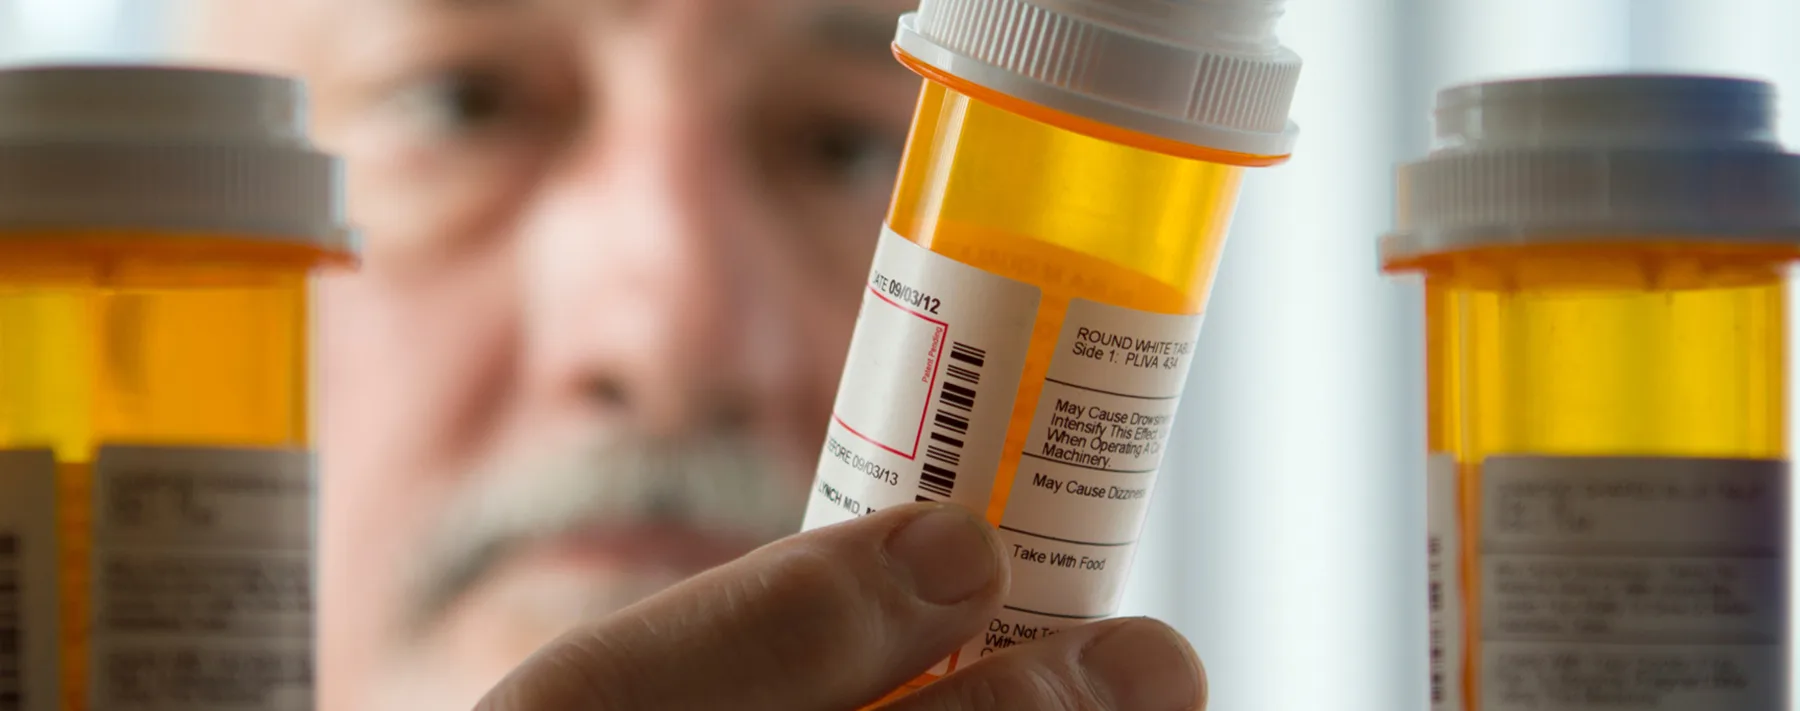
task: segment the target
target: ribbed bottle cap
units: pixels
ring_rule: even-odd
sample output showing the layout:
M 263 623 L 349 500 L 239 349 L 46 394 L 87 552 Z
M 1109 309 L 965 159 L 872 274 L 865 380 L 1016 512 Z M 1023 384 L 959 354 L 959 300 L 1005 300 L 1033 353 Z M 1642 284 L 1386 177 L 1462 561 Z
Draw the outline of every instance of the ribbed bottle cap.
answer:
M 215 234 L 309 244 L 342 251 L 350 247 L 343 211 L 341 170 L 336 159 L 313 148 L 306 139 L 303 90 L 298 82 L 281 77 L 228 71 L 170 67 L 59 66 L 0 69 L 0 230 L 41 229 L 138 229 Z
M 903 16 L 895 44 L 904 52 L 938 70 L 983 87 L 1072 115 L 1187 144 L 1252 155 L 1279 156 L 1290 153 L 1298 130 L 1287 118 L 1301 67 L 1300 57 L 1278 43 L 1273 30 L 1285 0 L 923 0 L 917 12 Z
M 1724 147 L 1741 143 L 1775 144 L 1775 93 L 1771 85 L 1753 80 L 1671 75 L 1618 75 L 1506 81 L 1453 87 L 1440 93 L 1435 114 L 1437 147 L 1488 150 L 1514 148 L 1627 146 L 1634 145 L 1649 147 L 1707 146 Z
M 1436 147 L 1429 156 L 1398 169 L 1396 230 L 1381 241 L 1382 260 L 1389 262 L 1433 253 L 1485 246 L 1643 238 L 1800 242 L 1800 157 L 1784 152 L 1775 133 L 1775 90 L 1767 83 L 1737 78 L 1667 75 L 1609 75 L 1502 81 L 1449 88 L 1438 95 Z

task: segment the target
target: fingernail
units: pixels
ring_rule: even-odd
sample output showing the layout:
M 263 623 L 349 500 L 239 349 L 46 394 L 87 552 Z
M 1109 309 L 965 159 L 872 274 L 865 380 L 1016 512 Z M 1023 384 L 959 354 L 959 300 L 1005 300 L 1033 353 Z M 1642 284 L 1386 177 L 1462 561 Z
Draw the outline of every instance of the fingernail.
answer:
M 1115 703 L 1111 708 L 1119 711 L 1192 711 L 1203 707 L 1205 700 L 1205 679 L 1197 656 L 1187 642 L 1165 624 L 1149 620 L 1136 620 L 1121 623 L 1089 644 L 1081 654 L 1082 667 L 1097 688 Z
M 888 538 L 886 545 L 890 559 L 904 576 L 910 578 L 915 594 L 926 602 L 942 605 L 959 603 L 987 589 L 998 574 L 997 554 L 984 525 L 971 513 L 946 505 L 921 514 L 905 524 Z

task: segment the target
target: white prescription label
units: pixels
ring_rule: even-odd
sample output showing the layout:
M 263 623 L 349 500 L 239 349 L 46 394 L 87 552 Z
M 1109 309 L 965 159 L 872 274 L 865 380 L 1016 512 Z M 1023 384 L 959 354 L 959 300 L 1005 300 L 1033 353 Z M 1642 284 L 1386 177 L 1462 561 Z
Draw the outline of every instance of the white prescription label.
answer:
M 103 447 L 95 461 L 91 706 L 110 711 L 307 711 L 313 708 L 313 559 L 314 486 L 311 455 L 300 451 L 196 448 Z
M 1463 711 L 1463 666 L 1464 656 L 1463 631 L 1466 623 L 1462 610 L 1463 595 L 1461 569 L 1461 534 L 1458 514 L 1460 494 L 1458 466 L 1450 454 L 1433 454 L 1427 462 L 1426 475 L 1429 630 L 1430 710 L 1435 711 Z
M 976 269 L 913 244 L 884 225 L 868 281 L 803 524 L 805 531 L 914 501 L 951 501 L 982 512 L 989 502 L 1039 306 L 1040 292 L 1036 287 Z M 930 671 L 942 675 L 953 669 L 957 661 L 950 657 Z
M 1788 544 L 1788 468 L 1784 461 L 1655 458 L 1496 457 L 1482 465 L 1477 582 L 1480 629 L 1477 692 L 1481 711 L 1774 711 L 1787 708 Z
M 61 711 L 59 577 L 57 513 L 57 467 L 50 449 L 0 451 L 0 711 Z
M 803 527 L 809 530 L 916 500 L 950 501 L 983 512 L 991 502 L 1039 311 L 1038 288 L 983 271 L 926 250 L 884 228 L 851 346 Z M 1116 611 L 1191 359 L 1201 318 L 1147 313 L 1078 299 L 1070 303 L 1052 351 L 999 527 L 1011 556 L 1012 586 L 1003 611 L 990 621 L 986 632 L 930 671 L 940 675 L 1000 649 L 1052 635 L 1069 625 L 1109 616 Z
M 976 269 L 924 249 L 884 227 L 867 285 L 803 526 L 807 530 L 917 500 L 951 501 L 979 511 L 987 508 L 1038 308 L 1038 288 Z
M 1117 610 L 1192 358 L 1201 316 L 1154 314 L 1077 299 L 1071 302 L 1057 340 L 1001 521 L 1001 537 L 1011 554 L 1012 586 L 1004 608 L 989 623 L 987 632 L 964 648 L 958 660 L 967 660 L 1052 634 L 1066 626 L 1113 615 Z

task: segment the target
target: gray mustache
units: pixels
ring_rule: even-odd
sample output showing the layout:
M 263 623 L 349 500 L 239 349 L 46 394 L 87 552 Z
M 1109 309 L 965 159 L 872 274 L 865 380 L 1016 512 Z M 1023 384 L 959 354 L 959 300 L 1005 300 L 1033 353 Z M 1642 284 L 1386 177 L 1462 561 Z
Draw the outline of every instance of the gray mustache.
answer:
M 525 459 L 515 458 L 498 462 L 475 475 L 473 486 L 450 506 L 429 535 L 414 575 L 408 629 L 414 637 L 428 631 L 458 601 L 521 546 L 599 523 L 634 525 L 674 525 L 763 543 L 798 531 L 804 507 L 805 481 L 781 470 L 749 437 L 729 432 L 678 438 L 648 438 L 617 431 L 590 437 L 577 445 Z

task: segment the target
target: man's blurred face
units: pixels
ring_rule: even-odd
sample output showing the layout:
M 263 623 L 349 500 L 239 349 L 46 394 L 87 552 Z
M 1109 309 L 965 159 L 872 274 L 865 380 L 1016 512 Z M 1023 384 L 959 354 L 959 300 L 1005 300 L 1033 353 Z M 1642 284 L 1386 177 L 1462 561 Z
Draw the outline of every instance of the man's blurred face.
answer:
M 796 528 L 876 232 L 890 191 L 918 83 L 887 54 L 895 19 L 913 0 L 222 0 L 212 12 L 204 45 L 214 58 L 308 78 L 318 139 L 348 161 L 351 215 L 366 240 L 364 269 L 322 287 L 320 448 L 325 479 L 322 543 L 322 709 L 464 707 L 549 637 Z

